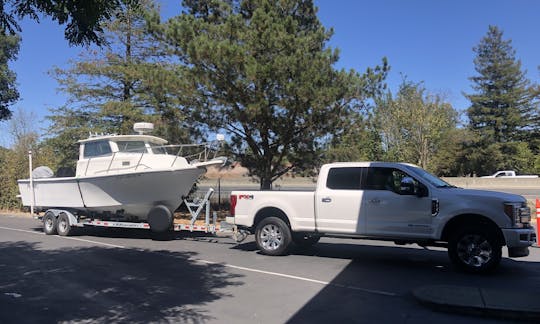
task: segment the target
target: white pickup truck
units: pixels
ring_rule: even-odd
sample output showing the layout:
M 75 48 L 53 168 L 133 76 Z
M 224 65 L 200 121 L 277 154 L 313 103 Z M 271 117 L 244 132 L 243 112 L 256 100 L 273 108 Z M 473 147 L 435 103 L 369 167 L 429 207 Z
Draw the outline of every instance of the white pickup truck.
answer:
M 536 235 L 530 224 L 530 209 L 522 196 L 498 192 L 463 189 L 455 187 L 414 165 L 402 163 L 371 162 L 329 163 L 321 168 L 315 192 L 293 191 L 232 191 L 231 196 L 231 216 L 226 220 L 239 228 L 255 234 L 256 243 L 261 252 L 268 255 L 285 255 L 292 242 L 304 247 L 316 244 L 321 236 L 349 237 L 393 241 L 397 244 L 409 244 L 416 243 L 422 246 L 432 246 L 447 247 L 451 261 L 461 269 L 471 272 L 487 272 L 495 269 L 501 260 L 502 246 L 508 246 L 509 257 L 523 257 L 529 254 L 528 248 L 536 241 Z
M 498 171 L 495 173 L 491 175 L 486 176 L 482 176 L 482 178 L 519 178 L 523 179 L 538 178 L 538 175 L 517 175 L 515 171 L 509 170 L 506 170 L 502 171 Z

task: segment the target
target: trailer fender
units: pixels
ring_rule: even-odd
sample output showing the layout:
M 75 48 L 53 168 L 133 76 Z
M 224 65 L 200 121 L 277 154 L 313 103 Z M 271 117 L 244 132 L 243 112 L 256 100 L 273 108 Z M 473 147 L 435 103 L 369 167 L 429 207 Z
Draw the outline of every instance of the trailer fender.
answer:
M 52 212 L 57 218 L 61 213 L 65 213 L 68 217 L 70 226 L 77 226 L 81 227 L 82 225 L 79 224 L 77 217 L 76 217 L 69 211 L 61 209 L 50 209 L 45 212 Z

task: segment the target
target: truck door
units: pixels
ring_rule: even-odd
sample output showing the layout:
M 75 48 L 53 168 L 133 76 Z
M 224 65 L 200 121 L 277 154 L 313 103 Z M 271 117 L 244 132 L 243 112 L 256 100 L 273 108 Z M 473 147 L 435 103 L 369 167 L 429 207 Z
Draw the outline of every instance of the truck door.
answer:
M 404 237 L 428 237 L 432 230 L 432 201 L 426 187 L 415 179 L 403 171 L 395 168 L 385 167 L 369 167 L 362 182 L 362 186 L 364 190 L 362 211 L 365 211 L 366 225 L 366 232 L 370 235 L 374 235 Z M 405 178 L 411 180 L 414 187 L 414 192 L 408 191 L 401 187 L 401 181 Z M 420 197 L 417 192 L 421 189 L 424 194 Z
M 315 194 L 316 220 L 316 227 L 320 232 L 337 233 L 348 233 L 359 234 L 364 232 L 364 222 L 360 221 L 360 208 L 362 200 L 361 179 L 362 168 L 358 167 L 334 167 L 329 170 L 326 185 L 318 189 Z

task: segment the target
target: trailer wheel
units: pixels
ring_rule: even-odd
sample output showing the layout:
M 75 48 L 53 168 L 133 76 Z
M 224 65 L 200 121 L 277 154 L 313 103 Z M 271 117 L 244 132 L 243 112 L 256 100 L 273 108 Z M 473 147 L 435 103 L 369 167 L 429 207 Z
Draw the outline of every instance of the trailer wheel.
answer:
M 448 253 L 451 260 L 457 267 L 467 272 L 476 273 L 486 273 L 492 271 L 497 267 L 501 260 L 502 254 L 502 246 L 493 231 L 487 228 L 477 227 L 462 229 L 450 237 L 448 248 Z
M 67 236 L 70 234 L 71 230 L 71 224 L 70 226 L 68 215 L 64 213 L 60 213 L 58 217 L 57 226 L 57 231 L 60 236 Z
M 43 218 L 43 229 L 45 234 L 48 235 L 53 235 L 57 234 L 57 219 L 53 212 L 47 211 L 49 212 L 46 212 Z
M 266 217 L 257 226 L 255 234 L 256 242 L 257 246 L 263 254 L 275 256 L 280 255 L 285 255 L 291 242 L 291 233 L 287 224 L 281 219 L 277 217 Z
M 298 246 L 302 248 L 305 248 L 310 247 L 319 242 L 320 238 L 320 236 L 306 233 L 293 233 L 292 238 L 293 242 Z

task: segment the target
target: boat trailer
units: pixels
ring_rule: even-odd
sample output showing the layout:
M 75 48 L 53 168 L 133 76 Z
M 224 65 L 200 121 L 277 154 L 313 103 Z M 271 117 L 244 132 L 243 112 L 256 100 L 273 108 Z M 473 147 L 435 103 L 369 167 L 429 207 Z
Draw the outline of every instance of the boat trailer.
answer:
M 215 190 L 211 187 L 202 198 L 197 197 L 190 201 L 184 198 L 183 202 L 186 206 L 191 216 L 189 224 L 173 224 L 169 230 L 176 231 L 200 232 L 222 236 L 230 236 L 237 242 L 241 242 L 250 234 L 247 230 L 239 229 L 234 225 L 223 221 L 217 224 L 217 211 L 211 212 L 210 199 Z M 66 209 L 51 208 L 45 211 L 44 216 L 35 215 L 34 218 L 43 221 L 45 234 L 58 234 L 62 236 L 69 236 L 72 227 L 77 227 L 81 228 L 87 226 L 118 228 L 141 229 L 151 230 L 151 225 L 147 222 L 134 222 L 102 219 L 98 216 L 80 218 L 76 216 L 76 213 Z M 204 211 L 204 224 L 198 226 L 196 222 Z

